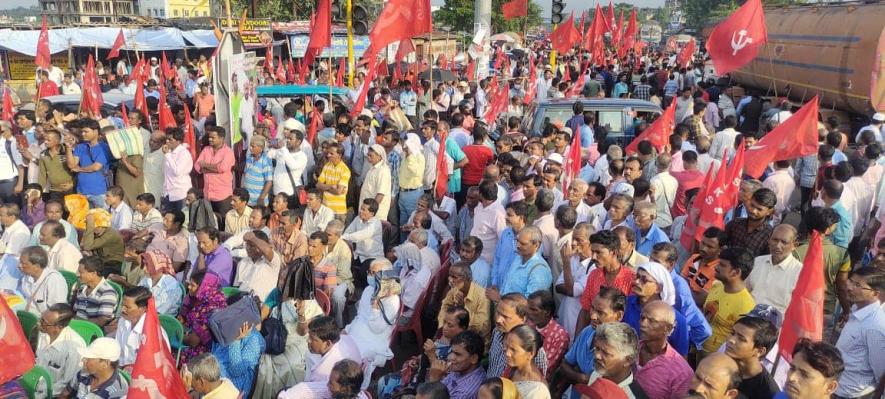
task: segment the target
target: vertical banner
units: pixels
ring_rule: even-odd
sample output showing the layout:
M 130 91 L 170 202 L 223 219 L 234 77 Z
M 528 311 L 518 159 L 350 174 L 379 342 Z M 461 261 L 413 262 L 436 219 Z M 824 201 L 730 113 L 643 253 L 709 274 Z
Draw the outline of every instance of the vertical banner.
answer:
M 229 58 L 228 73 L 229 103 L 230 117 L 231 145 L 238 143 L 245 136 L 247 142 L 254 130 L 255 122 L 255 115 L 257 103 L 255 93 L 257 78 L 257 60 L 254 52 L 234 54 Z

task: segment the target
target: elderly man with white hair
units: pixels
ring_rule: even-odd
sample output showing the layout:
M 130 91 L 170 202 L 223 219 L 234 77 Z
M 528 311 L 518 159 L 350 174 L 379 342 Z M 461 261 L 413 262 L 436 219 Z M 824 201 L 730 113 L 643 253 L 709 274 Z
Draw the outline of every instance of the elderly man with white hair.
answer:
M 432 276 L 430 268 L 422 262 L 422 257 L 420 253 L 420 249 L 413 243 L 407 242 L 395 248 L 397 259 L 395 266 L 399 268 L 399 276 L 402 287 L 402 300 L 404 307 L 403 317 L 411 317 L 413 311 L 417 305 L 419 299 L 429 285 L 430 280 Z
M 588 183 L 586 181 L 579 179 L 575 179 L 570 184 L 567 191 L 568 191 L 567 198 L 557 204 L 553 209 L 557 209 L 565 205 L 575 208 L 577 215 L 577 223 L 586 222 L 595 223 L 595 214 L 591 211 L 591 207 L 584 200 L 589 187 Z
M 509 293 L 519 293 L 526 297 L 537 290 L 548 290 L 552 287 L 553 278 L 551 270 L 547 262 L 542 256 L 541 251 L 542 233 L 537 227 L 529 226 L 519 231 L 516 244 L 518 256 L 514 258 L 500 291 L 500 295 L 505 295 Z M 489 290 L 498 290 L 494 287 Z
M 655 244 L 662 242 L 671 242 L 666 234 L 655 222 L 657 215 L 657 207 L 655 203 L 643 201 L 635 204 L 633 212 L 634 220 L 634 229 L 637 239 L 635 246 L 635 250 L 647 258 L 650 255 Z
M 613 177 L 611 175 L 609 171 L 609 165 L 612 160 L 621 159 L 624 157 L 623 150 L 617 145 L 613 145 L 608 147 L 608 151 L 597 160 L 594 166 L 594 174 L 597 181 L 607 186 L 608 186 Z
M 187 390 L 192 390 L 204 398 L 235 399 L 241 396 L 240 392 L 229 379 L 222 377 L 220 367 L 216 358 L 210 353 L 204 353 L 194 358 L 188 362 L 186 369 L 181 372 L 183 381 Z
M 637 332 L 630 326 L 624 323 L 604 323 L 596 330 L 592 345 L 596 357 L 595 368 L 586 384 L 593 386 L 599 379 L 605 379 L 617 385 L 629 398 L 643 398 L 647 396 L 642 388 L 635 379 L 633 373 L 634 365 L 638 357 L 638 343 Z
M 431 271 L 431 274 L 435 275 L 441 269 L 441 260 L 439 254 L 430 247 L 428 245 L 428 231 L 422 228 L 416 228 L 408 235 L 408 241 L 416 245 L 419 249 L 422 261 L 424 263 L 428 266 Z
M 350 246 L 344 241 L 340 239 L 344 229 L 344 224 L 338 220 L 331 220 L 326 227 L 325 231 L 328 236 L 328 240 L 326 260 L 336 265 L 336 270 L 337 286 L 333 289 L 331 298 L 335 315 L 336 321 L 339 327 L 343 327 L 343 312 L 346 304 L 347 294 L 355 292 L 354 281 L 351 267 L 353 256 Z
M 390 168 L 387 163 L 387 154 L 383 146 L 378 144 L 374 144 L 369 147 L 366 156 L 369 166 L 365 174 L 364 180 L 360 192 L 359 203 L 368 198 L 374 199 L 378 204 L 378 210 L 375 216 L 380 220 L 386 220 L 391 206 L 392 178 Z

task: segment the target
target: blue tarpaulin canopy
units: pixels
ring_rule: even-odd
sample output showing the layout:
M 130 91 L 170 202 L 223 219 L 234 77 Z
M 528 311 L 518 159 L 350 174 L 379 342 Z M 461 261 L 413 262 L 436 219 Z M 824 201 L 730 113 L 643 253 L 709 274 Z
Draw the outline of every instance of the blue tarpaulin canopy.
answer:
M 156 28 L 140 28 L 134 29 L 122 28 L 125 39 L 123 50 L 153 51 L 182 49 L 188 47 L 207 48 L 217 46 L 218 42 L 212 30 L 182 31 L 176 28 L 164 27 Z M 95 27 L 91 28 L 73 28 L 53 29 L 49 30 L 49 45 L 51 54 L 64 51 L 71 47 L 103 48 L 108 49 L 112 48 L 117 35 L 121 28 L 115 27 Z M 35 57 L 40 30 L 22 31 L 7 29 L 0 29 L 0 48 Z
M 256 95 L 260 97 L 287 97 L 309 95 L 327 95 L 331 93 L 334 95 L 345 95 L 349 92 L 347 88 L 339 87 L 330 87 L 327 85 L 274 85 L 270 86 L 260 86 L 256 88 Z

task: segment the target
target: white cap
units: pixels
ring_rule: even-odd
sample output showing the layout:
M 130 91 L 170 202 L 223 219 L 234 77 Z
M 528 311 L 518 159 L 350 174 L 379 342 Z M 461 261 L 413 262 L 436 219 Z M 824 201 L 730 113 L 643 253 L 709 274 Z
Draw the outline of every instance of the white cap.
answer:
M 873 120 L 879 122 L 885 122 L 885 114 L 877 112 L 872 117 Z
M 552 153 L 546 157 L 547 161 L 553 162 L 557 163 L 561 165 L 564 164 L 564 160 L 563 156 L 558 153 Z
M 119 361 L 121 351 L 119 343 L 115 339 L 106 337 L 101 337 L 95 339 L 87 348 L 78 348 L 78 353 L 82 358 L 108 360 L 109 361 Z
M 287 130 L 297 130 L 302 132 L 303 134 L 306 130 L 304 124 L 294 119 L 288 119 L 283 122 L 283 128 Z

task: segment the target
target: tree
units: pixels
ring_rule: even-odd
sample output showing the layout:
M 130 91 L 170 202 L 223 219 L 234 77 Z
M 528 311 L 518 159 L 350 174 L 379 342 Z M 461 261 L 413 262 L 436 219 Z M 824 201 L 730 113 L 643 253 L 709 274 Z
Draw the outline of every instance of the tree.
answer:
M 274 22 L 299 21 L 306 21 L 310 19 L 315 10 L 316 0 L 233 0 L 231 5 L 234 18 L 238 18 L 244 9 L 249 9 L 253 1 L 255 1 L 257 18 L 267 18 Z M 380 10 L 372 0 L 353 0 L 353 5 L 360 5 L 366 7 L 369 12 L 369 20 L 373 22 Z
M 692 28 L 700 30 L 707 25 L 715 22 L 726 17 L 735 11 L 745 1 L 737 0 L 684 0 L 682 4 L 682 10 L 685 16 L 686 26 Z M 789 5 L 798 5 L 806 2 L 803 0 L 762 0 L 764 7 L 777 7 Z
M 446 0 L 444 6 L 433 14 L 433 18 L 436 25 L 443 25 L 452 27 L 452 31 L 458 31 L 473 32 L 474 28 L 474 0 Z M 530 27 L 540 25 L 544 22 L 541 17 L 541 9 L 539 5 L 530 0 L 528 10 L 528 21 L 524 18 L 517 18 L 505 21 L 501 9 L 502 5 L 510 0 L 492 0 L 492 28 L 493 32 L 503 32 L 507 31 L 522 32 L 525 27 Z

